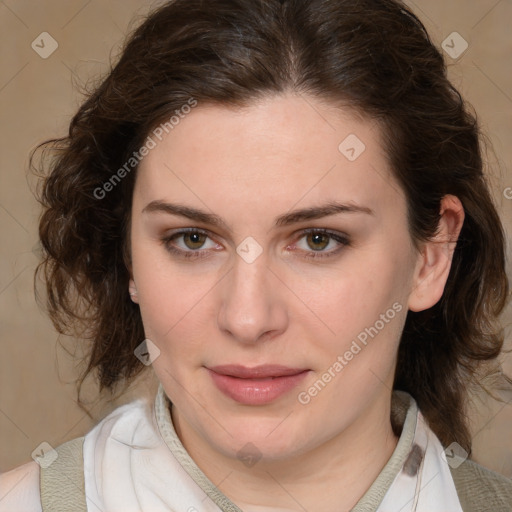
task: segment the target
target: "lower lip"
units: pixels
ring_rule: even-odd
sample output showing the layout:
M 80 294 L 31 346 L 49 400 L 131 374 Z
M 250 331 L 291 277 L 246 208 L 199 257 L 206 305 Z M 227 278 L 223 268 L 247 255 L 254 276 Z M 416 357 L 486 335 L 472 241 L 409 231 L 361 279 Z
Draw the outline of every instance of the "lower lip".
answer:
M 302 372 L 298 374 L 267 379 L 245 379 L 219 374 L 210 370 L 208 370 L 215 384 L 220 391 L 237 402 L 247 405 L 263 405 L 271 402 L 293 389 L 302 381 L 309 372 L 308 370 Z

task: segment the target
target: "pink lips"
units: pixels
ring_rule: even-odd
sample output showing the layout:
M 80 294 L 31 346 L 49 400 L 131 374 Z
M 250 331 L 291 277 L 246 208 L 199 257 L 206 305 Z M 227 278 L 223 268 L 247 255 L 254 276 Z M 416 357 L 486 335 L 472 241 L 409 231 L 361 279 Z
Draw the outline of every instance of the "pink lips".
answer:
M 208 368 L 213 381 L 220 391 L 237 402 L 248 405 L 262 405 L 272 402 L 298 385 L 310 370 L 285 367 L 280 365 L 266 365 L 250 368 L 238 365 L 222 365 Z

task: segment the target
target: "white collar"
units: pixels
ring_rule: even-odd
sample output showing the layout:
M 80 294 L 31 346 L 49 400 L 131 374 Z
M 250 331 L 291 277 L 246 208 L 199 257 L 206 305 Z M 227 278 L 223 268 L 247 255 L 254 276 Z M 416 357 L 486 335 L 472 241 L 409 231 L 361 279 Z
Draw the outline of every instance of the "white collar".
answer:
M 154 404 L 142 399 L 136 400 L 115 410 L 94 427 L 85 437 L 83 450 L 85 487 L 89 512 L 120 510 L 124 512 L 164 512 L 181 510 L 192 512 L 243 512 L 228 499 L 203 473 L 184 448 L 175 431 L 170 414 L 168 399 L 160 383 Z M 426 423 L 413 398 L 407 393 L 394 391 L 392 409 L 393 420 L 403 428 L 398 444 L 389 461 L 372 485 L 351 512 L 462 512 L 448 464 L 444 458 L 442 445 Z

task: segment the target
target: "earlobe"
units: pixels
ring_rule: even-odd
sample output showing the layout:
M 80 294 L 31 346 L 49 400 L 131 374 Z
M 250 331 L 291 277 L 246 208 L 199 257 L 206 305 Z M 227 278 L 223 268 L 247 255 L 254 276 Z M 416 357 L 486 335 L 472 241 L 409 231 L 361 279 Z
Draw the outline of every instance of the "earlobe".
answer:
M 413 287 L 410 294 L 408 306 L 411 311 L 423 311 L 435 305 L 441 298 L 449 275 L 454 252 L 465 217 L 463 206 L 458 198 L 451 195 L 443 196 L 440 209 L 440 217 L 437 234 L 431 239 L 425 242 L 418 257 L 413 283 Z
M 138 299 L 137 290 L 135 283 L 133 279 L 130 279 L 129 284 L 129 293 L 132 301 L 136 303 L 138 303 Z

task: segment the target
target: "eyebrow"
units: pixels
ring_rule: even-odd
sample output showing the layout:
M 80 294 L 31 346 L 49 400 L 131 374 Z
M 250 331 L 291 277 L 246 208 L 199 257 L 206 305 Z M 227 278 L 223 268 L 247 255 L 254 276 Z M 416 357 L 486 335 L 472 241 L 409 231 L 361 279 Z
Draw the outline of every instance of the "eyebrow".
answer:
M 343 213 L 361 213 L 375 216 L 375 212 L 370 208 L 353 204 L 345 204 L 334 201 L 332 201 L 324 205 L 294 210 L 278 217 L 275 220 L 274 227 L 280 227 L 287 226 L 307 220 L 312 220 Z M 162 212 L 167 214 L 181 216 L 199 222 L 211 225 L 229 230 L 229 226 L 220 216 L 213 214 L 191 207 L 178 204 L 165 202 L 161 200 L 155 200 L 146 205 L 142 211 L 144 213 Z

